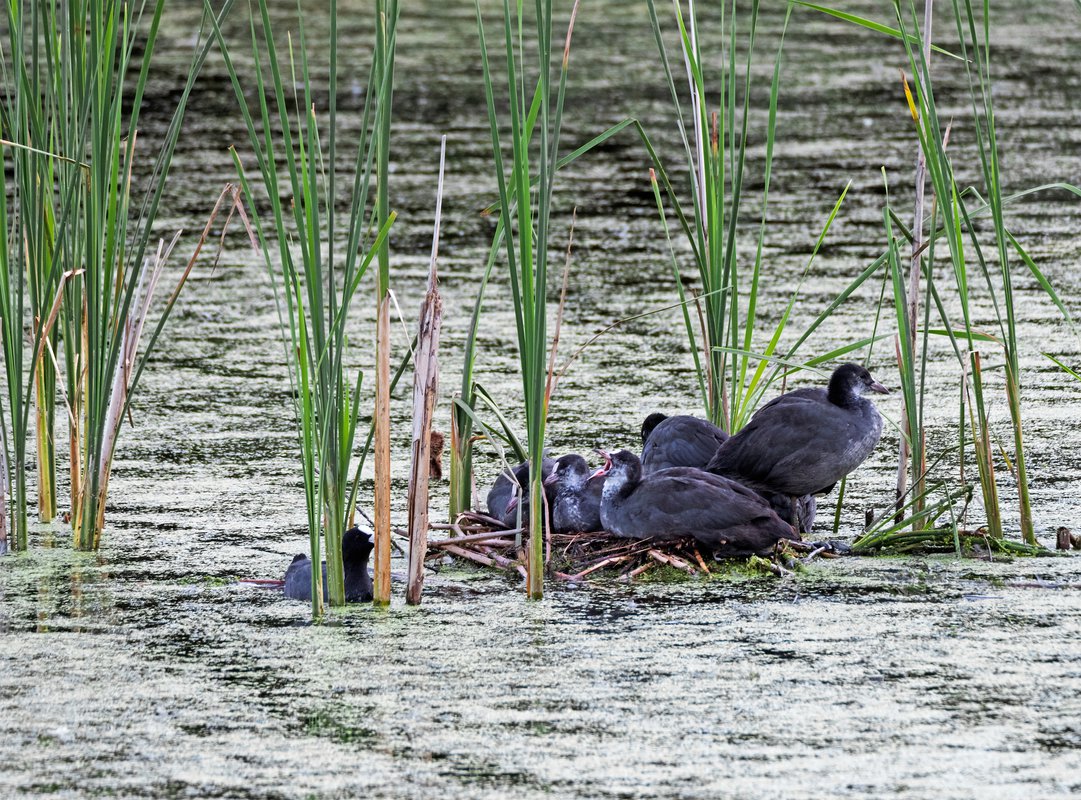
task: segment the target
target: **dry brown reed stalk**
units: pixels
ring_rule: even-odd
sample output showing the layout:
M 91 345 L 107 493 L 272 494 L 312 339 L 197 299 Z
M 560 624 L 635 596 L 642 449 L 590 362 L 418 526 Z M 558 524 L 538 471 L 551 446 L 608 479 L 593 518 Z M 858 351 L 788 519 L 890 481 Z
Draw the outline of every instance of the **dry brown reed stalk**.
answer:
M 921 269 L 921 255 L 925 246 L 924 235 L 924 212 L 927 171 L 926 155 L 921 147 L 917 146 L 918 154 L 915 176 L 914 216 L 906 304 L 908 316 L 911 352 L 915 353 L 918 342 L 919 304 L 919 293 Z M 907 414 L 902 416 L 902 434 L 899 444 L 899 456 L 896 485 L 895 500 L 899 521 L 906 494 L 908 463 L 911 453 L 910 440 L 913 435 L 920 436 L 920 445 L 917 451 L 920 463 L 913 464 L 915 495 L 922 496 L 923 484 L 916 476 L 926 472 L 926 460 L 922 424 L 917 432 L 912 430 L 910 418 Z M 924 8 L 923 51 L 925 63 L 930 67 L 933 12 L 933 0 L 925 0 Z M 922 507 L 922 501 L 915 506 L 918 512 Z M 934 213 L 930 219 L 934 225 Z M 919 413 L 922 419 L 922 408 Z
M 429 512 L 429 482 L 431 467 L 431 426 L 437 394 L 439 369 L 438 352 L 442 313 L 442 302 L 438 289 L 437 265 L 446 147 L 446 135 L 441 138 L 440 160 L 433 239 L 426 295 L 422 303 L 414 372 L 412 465 L 408 494 L 409 568 L 406 601 L 412 605 L 420 605 L 423 583 Z

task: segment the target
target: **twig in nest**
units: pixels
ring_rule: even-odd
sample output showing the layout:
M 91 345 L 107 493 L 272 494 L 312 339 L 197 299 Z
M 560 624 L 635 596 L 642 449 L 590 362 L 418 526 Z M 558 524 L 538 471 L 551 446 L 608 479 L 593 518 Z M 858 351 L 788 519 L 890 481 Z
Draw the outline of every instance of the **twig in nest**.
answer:
M 688 574 L 694 575 L 696 572 L 690 564 L 676 556 L 663 553 L 652 547 L 648 552 L 649 556 L 660 563 L 667 564 L 688 572 Z
M 481 533 L 467 534 L 446 539 L 441 539 L 437 540 L 429 539 L 428 544 L 429 547 L 446 547 L 449 545 L 478 542 L 489 542 L 494 545 L 507 546 L 514 544 L 512 540 L 506 539 L 507 531 L 489 531 Z
M 693 550 L 696 560 L 701 568 L 707 575 L 712 575 L 706 564 L 697 546 L 693 546 Z
M 444 547 L 447 551 L 466 559 L 487 566 L 503 569 L 503 567 L 498 566 L 494 560 L 488 557 L 469 549 L 451 545 Z
M 603 560 L 573 575 L 569 576 L 569 580 L 579 580 L 595 571 L 611 565 L 625 562 L 632 557 L 628 555 L 622 556 L 610 557 Z
M 619 579 L 620 580 L 628 582 L 639 576 L 655 566 L 655 562 L 649 561 L 636 568 L 622 574 Z

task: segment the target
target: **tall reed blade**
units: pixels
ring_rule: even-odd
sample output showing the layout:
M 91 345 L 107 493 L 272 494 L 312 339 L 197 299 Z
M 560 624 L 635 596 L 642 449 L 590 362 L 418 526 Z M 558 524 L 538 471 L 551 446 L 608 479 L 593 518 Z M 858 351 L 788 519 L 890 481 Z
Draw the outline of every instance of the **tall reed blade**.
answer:
M 130 192 L 137 154 L 139 116 L 164 7 L 164 0 L 130 3 L 102 0 L 62 4 L 32 1 L 7 5 L 11 82 L 5 81 L 4 129 L 21 142 L 14 147 L 18 225 L 12 229 L 4 222 L 7 249 L 18 246 L 17 263 L 29 282 L 29 304 L 4 319 L 22 324 L 22 309 L 30 311 L 31 362 L 9 359 L 9 370 L 23 372 L 15 386 L 33 386 L 38 408 L 39 516 L 48 520 L 55 514 L 54 442 L 57 331 L 62 331 L 72 458 L 72 520 L 77 547 L 96 549 L 104 523 L 109 474 L 120 428 L 143 370 L 174 303 L 176 291 L 161 310 L 141 351 L 139 343 L 169 246 L 148 254 L 157 210 L 192 86 L 209 48 L 209 41 L 197 47 L 176 109 L 151 168 L 145 196 L 134 206 Z M 25 467 L 26 403 L 10 404 L 13 423 L 12 451 L 20 474 Z M 6 292 L 6 312 L 16 310 L 15 295 Z M 17 507 L 25 509 L 25 490 L 17 487 Z M 22 277 L 12 288 L 23 293 Z M 14 265 L 9 258 L 5 268 L 9 276 Z
M 392 71 L 376 57 L 365 97 L 347 215 L 342 221 L 337 202 L 337 1 L 330 2 L 329 101 L 326 129 L 320 126 L 302 12 L 298 6 L 299 38 L 295 46 L 291 35 L 285 50 L 275 34 L 266 0 L 261 0 L 248 25 L 259 106 L 253 114 L 220 24 L 215 19 L 214 36 L 222 52 L 255 159 L 260 181 L 249 180 L 237 150 L 232 153 L 247 206 L 252 210 L 252 229 L 274 289 L 295 406 L 312 562 L 317 564 L 325 551 L 328 600 L 333 607 L 345 603 L 342 538 L 350 518 L 359 475 L 351 470 L 363 375 L 348 378 L 346 365 L 350 351 L 347 327 L 354 298 L 369 267 L 385 246 L 395 214 L 382 215 L 372 189 L 379 160 L 385 165 Z M 398 5 L 392 3 L 379 28 L 384 57 L 392 59 Z M 312 569 L 312 616 L 322 616 L 324 606 L 320 570 Z M 269 203 L 268 226 L 254 210 Z M 265 186 L 265 198 L 255 191 Z
M 523 4 L 513 10 L 509 0 L 503 1 L 503 36 L 506 60 L 506 91 L 509 102 L 511 163 L 509 176 L 504 168 L 502 140 L 479 0 L 476 7 L 487 106 L 499 194 L 499 204 L 513 297 L 523 385 L 529 459 L 534 465 L 542 462 L 547 410 L 545 401 L 547 260 L 553 182 L 559 163 L 558 153 L 572 32 L 578 6 L 576 1 L 570 15 L 556 96 L 551 96 L 552 0 L 538 0 L 536 7 L 536 86 L 531 90 L 526 73 Z M 529 489 L 531 505 L 527 590 L 529 598 L 540 599 L 543 595 L 545 516 L 541 469 L 532 469 Z M 536 191 L 530 189 L 535 179 Z

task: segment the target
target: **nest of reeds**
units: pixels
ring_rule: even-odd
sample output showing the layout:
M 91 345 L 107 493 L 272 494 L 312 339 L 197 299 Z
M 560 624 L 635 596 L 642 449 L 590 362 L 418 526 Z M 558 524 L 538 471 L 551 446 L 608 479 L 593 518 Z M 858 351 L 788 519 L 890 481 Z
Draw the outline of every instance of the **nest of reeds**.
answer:
M 659 567 L 666 567 L 681 571 L 691 576 L 710 576 L 719 566 L 693 537 L 636 539 L 620 537 L 605 531 L 568 534 L 551 533 L 546 544 L 546 560 L 550 577 L 567 582 L 579 582 L 591 577 L 604 577 L 629 582 Z M 438 558 L 448 555 L 503 572 L 516 572 L 525 578 L 526 570 L 525 542 L 529 532 L 520 528 L 507 530 L 495 519 L 476 512 L 465 512 L 451 525 L 432 525 L 433 529 L 449 531 L 449 538 L 429 541 L 428 558 Z M 770 558 L 751 557 L 756 569 L 778 575 L 790 574 L 797 567 L 797 559 L 804 562 L 820 557 L 837 557 L 839 548 L 827 544 L 782 540 Z

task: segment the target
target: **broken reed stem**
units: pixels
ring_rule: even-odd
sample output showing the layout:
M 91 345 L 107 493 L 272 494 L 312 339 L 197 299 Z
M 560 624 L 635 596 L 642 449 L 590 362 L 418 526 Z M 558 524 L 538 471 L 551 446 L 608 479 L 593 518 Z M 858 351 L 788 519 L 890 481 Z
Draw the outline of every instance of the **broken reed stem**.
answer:
M 51 523 L 55 518 L 57 513 L 55 484 L 56 480 L 54 423 L 55 419 L 55 395 L 56 373 L 47 359 L 47 354 L 43 351 L 37 360 L 35 380 L 36 399 L 38 487 L 38 516 L 41 523 Z
M 433 240 L 426 296 L 421 306 L 417 349 L 415 359 L 413 398 L 413 459 L 408 495 L 410 552 L 406 600 L 409 605 L 417 605 L 421 602 L 427 541 L 431 438 L 431 426 L 437 394 L 439 369 L 438 352 L 442 313 L 442 302 L 438 289 L 437 265 L 446 147 L 446 135 L 441 138 L 440 159 Z
M 373 602 L 378 605 L 389 605 L 390 601 L 391 511 L 389 412 L 390 400 L 389 393 L 390 297 L 380 279 L 381 296 L 378 305 L 376 332 L 376 349 L 377 353 L 374 452 L 374 525 L 375 531 L 373 597 Z
M 378 267 L 377 272 L 376 373 L 374 443 L 374 524 L 375 530 L 373 603 L 379 607 L 390 604 L 391 512 L 390 399 L 390 346 L 389 239 L 384 239 L 377 252 Z M 381 228 L 390 217 L 388 185 L 395 36 L 397 17 L 397 0 L 376 0 L 376 38 L 374 75 L 388 88 L 378 104 L 374 128 L 377 185 L 376 210 L 377 225 Z

